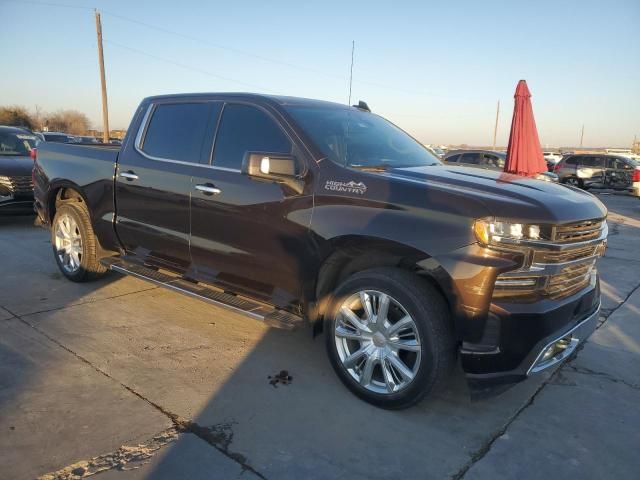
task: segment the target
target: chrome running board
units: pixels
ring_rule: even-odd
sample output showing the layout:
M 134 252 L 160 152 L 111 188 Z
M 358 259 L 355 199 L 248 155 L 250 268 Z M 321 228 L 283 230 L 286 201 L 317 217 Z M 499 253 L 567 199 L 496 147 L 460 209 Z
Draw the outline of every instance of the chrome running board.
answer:
M 257 320 L 261 321 L 270 326 L 288 330 L 292 330 L 304 323 L 302 318 L 289 312 L 275 308 L 248 298 L 228 293 L 218 289 L 195 282 L 186 280 L 178 276 L 163 272 L 141 265 L 128 262 L 122 258 L 110 257 L 100 261 L 103 265 L 114 271 L 141 279 L 160 286 L 198 299 L 239 314 L 245 315 Z

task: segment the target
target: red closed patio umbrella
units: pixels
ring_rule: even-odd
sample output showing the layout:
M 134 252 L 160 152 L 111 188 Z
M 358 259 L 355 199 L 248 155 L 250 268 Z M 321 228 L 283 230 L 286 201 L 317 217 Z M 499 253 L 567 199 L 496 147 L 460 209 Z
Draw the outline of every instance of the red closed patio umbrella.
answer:
M 519 80 L 514 97 L 515 101 L 506 160 L 504 170 L 506 172 L 524 176 L 533 176 L 547 171 L 547 165 L 544 159 L 540 144 L 530 99 L 531 95 L 525 80 Z

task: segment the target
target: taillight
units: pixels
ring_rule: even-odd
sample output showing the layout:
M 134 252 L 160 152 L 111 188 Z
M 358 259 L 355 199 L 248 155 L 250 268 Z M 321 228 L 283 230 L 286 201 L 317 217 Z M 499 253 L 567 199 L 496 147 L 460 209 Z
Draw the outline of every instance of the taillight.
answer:
M 636 167 L 632 179 L 633 182 L 640 182 L 640 167 Z
M 553 172 L 557 172 L 561 169 L 561 165 L 560 162 L 559 162 L 555 164 L 553 168 Z
M 32 148 L 30 151 L 30 155 L 31 159 L 35 162 L 37 157 L 37 150 L 36 148 Z

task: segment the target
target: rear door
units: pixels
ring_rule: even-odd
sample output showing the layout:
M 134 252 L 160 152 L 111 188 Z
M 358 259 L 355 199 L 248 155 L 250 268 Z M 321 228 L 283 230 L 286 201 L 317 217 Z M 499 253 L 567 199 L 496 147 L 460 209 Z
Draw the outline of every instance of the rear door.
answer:
M 475 167 L 482 167 L 481 163 L 482 161 L 482 154 L 478 152 L 467 152 L 462 155 L 459 161 L 460 165 L 464 166 Z
M 224 286 L 228 284 L 230 290 L 261 298 L 277 306 L 285 307 L 301 299 L 306 259 L 310 250 L 308 229 L 313 204 L 309 166 L 312 162 L 305 161 L 302 153 L 292 140 L 293 136 L 281 123 L 275 112 L 256 105 L 232 102 L 225 104 L 216 135 L 211 166 L 199 169 L 192 181 L 191 220 L 191 254 L 195 267 L 196 279 Z M 243 161 L 249 152 L 280 154 L 294 154 L 297 159 L 300 176 L 306 180 L 303 193 L 297 193 L 278 183 L 251 178 L 241 172 Z
M 595 155 L 586 155 L 581 156 L 577 170 L 577 177 L 581 179 L 585 186 L 600 188 L 604 187 L 604 179 L 605 163 L 603 157 Z
M 116 181 L 116 206 L 117 214 L 116 231 L 121 242 L 128 254 L 137 257 L 142 261 L 165 266 L 178 271 L 187 270 L 190 264 L 189 239 L 189 215 L 191 188 L 191 177 L 196 166 L 207 159 L 217 118 L 216 113 L 222 107 L 211 102 L 188 102 L 172 103 L 163 102 L 149 106 L 134 142 L 129 142 L 119 157 Z

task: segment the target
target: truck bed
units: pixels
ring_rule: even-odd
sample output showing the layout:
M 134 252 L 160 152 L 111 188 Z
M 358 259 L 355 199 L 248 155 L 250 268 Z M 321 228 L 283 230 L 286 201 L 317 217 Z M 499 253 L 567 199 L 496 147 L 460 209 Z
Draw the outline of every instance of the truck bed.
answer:
M 120 146 L 116 145 L 82 145 L 45 142 L 39 144 L 34 169 L 34 190 L 36 201 L 36 209 L 46 224 L 52 220 L 52 205 L 44 205 L 41 199 L 48 198 L 51 202 L 55 197 L 55 192 L 62 188 L 71 187 L 82 194 L 90 212 L 94 230 L 103 238 L 115 242 L 112 223 L 115 213 L 114 190 L 114 177 Z

